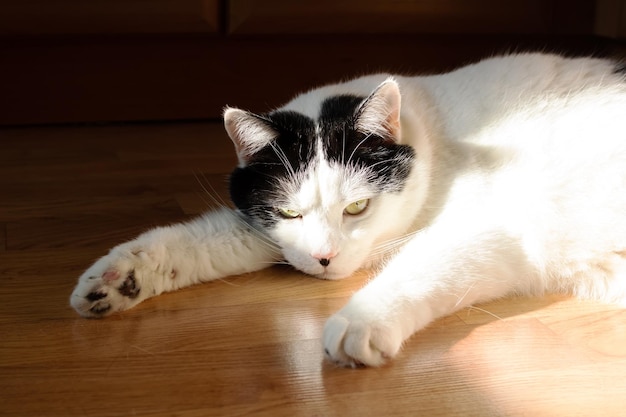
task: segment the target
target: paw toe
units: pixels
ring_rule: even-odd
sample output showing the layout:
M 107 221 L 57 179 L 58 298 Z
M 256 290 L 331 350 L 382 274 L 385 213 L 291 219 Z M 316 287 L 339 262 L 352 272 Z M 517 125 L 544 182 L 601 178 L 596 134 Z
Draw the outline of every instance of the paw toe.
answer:
M 89 301 L 94 302 L 106 297 L 107 295 L 106 293 L 100 290 L 96 290 L 96 291 L 89 292 L 85 298 Z
M 111 310 L 111 306 L 109 303 L 105 302 L 104 303 L 100 303 L 96 304 L 89 309 L 90 312 L 95 316 L 101 316 L 105 314 Z
M 325 355 L 330 361 L 343 366 L 355 368 L 365 366 L 380 366 L 396 354 L 399 349 L 401 342 L 389 329 L 381 328 L 371 323 L 358 320 L 351 320 L 340 315 L 335 315 L 329 319 L 324 329 L 324 343 Z

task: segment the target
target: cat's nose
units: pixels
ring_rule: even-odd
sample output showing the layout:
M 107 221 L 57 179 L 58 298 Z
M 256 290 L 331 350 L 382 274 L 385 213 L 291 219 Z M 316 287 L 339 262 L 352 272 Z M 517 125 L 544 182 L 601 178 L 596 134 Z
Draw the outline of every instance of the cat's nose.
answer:
M 318 260 L 318 261 L 322 266 L 327 267 L 330 263 L 332 258 L 333 258 L 338 254 L 335 252 L 327 252 L 329 253 L 317 254 L 312 254 L 312 257 Z

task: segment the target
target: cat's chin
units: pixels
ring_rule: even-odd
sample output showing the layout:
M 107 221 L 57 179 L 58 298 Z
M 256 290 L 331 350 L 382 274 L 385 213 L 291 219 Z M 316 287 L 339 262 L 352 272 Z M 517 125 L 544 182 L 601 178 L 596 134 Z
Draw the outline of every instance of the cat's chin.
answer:
M 331 272 L 324 272 L 324 273 L 316 275 L 314 275 L 315 278 L 324 279 L 330 281 L 334 281 L 345 278 L 349 275 L 344 274 L 340 274 Z
M 316 278 L 326 280 L 340 280 L 345 278 L 351 275 L 350 273 L 342 273 L 338 272 L 324 271 L 323 273 L 317 274 L 311 274 Z

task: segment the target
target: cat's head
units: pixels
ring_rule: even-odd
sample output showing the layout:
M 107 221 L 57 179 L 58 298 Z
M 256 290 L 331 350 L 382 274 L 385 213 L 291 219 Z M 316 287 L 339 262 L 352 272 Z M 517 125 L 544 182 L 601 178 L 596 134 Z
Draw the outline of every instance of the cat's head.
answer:
M 377 245 L 389 237 L 401 213 L 401 193 L 409 176 L 415 156 L 413 148 L 398 143 L 400 136 L 400 92 L 396 82 L 389 78 L 367 97 L 344 95 L 328 97 L 321 104 L 316 118 L 292 111 L 278 110 L 261 116 L 234 108 L 226 108 L 224 115 L 226 129 L 235 146 L 240 163 L 231 175 L 230 190 L 233 203 L 256 227 L 261 229 L 279 245 L 287 261 L 299 270 L 322 278 L 335 279 L 349 275 L 366 263 Z

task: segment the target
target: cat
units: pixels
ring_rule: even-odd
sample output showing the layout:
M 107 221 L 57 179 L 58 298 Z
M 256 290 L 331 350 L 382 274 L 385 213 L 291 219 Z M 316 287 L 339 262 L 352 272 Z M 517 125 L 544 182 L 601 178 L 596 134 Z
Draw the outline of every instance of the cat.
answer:
M 593 58 L 572 58 L 540 53 L 521 53 L 489 58 L 444 74 L 408 77 L 399 75 L 377 74 L 315 89 L 298 96 L 277 110 L 261 115 L 228 106 L 224 112 L 224 126 L 235 147 L 239 163 L 230 176 L 230 194 L 236 209 L 220 208 L 186 223 L 157 228 L 112 249 L 82 274 L 69 302 L 82 317 L 99 317 L 130 308 L 149 297 L 201 282 L 257 270 L 282 260 L 308 275 L 331 280 L 347 277 L 360 268 L 377 267 L 378 274 L 325 323 L 322 340 L 326 358 L 342 366 L 379 366 L 396 356 L 405 340 L 437 318 L 474 304 L 514 294 L 564 293 L 626 306 L 626 78 L 617 61 Z

